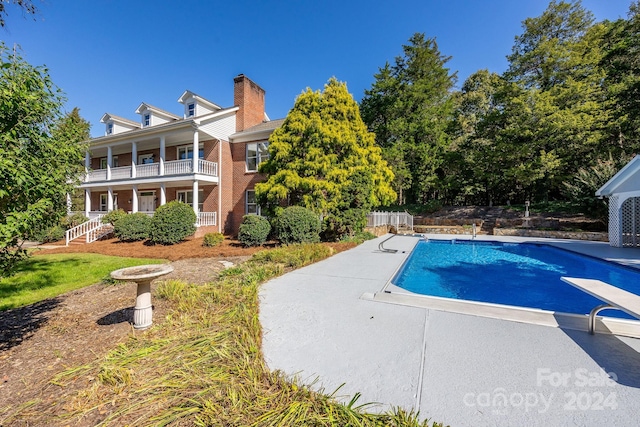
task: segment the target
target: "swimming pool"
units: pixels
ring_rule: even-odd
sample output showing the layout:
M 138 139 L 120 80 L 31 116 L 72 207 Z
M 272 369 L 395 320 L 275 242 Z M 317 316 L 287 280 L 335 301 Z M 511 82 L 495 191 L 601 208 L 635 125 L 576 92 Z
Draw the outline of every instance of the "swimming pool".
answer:
M 560 276 L 598 279 L 636 294 L 640 294 L 640 272 L 612 263 L 539 243 L 513 243 L 443 240 L 420 241 L 391 282 L 395 285 L 414 293 L 431 296 L 530 308 L 573 314 L 586 314 L 601 301 L 561 281 Z M 633 318 L 618 310 L 604 310 L 600 315 L 628 319 Z

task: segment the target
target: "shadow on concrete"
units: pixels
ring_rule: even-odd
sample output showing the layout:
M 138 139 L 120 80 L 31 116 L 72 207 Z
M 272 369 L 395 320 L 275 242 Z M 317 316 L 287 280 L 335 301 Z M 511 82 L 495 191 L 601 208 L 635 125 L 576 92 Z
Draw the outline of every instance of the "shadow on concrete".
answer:
M 108 325 L 112 325 L 122 323 L 132 323 L 133 319 L 134 307 L 130 307 L 121 309 L 108 314 L 97 320 L 97 324 L 103 326 Z
M 26 306 L 0 312 L 0 351 L 6 351 L 22 343 L 27 340 L 40 328 L 45 325 L 49 318 L 48 314 L 62 303 L 62 298 L 52 298 Z
M 591 336 L 588 332 L 569 329 L 562 329 L 562 331 L 574 341 L 578 345 L 607 373 L 614 373 L 617 378 L 613 378 L 619 384 L 640 389 L 640 352 L 626 343 L 618 337 L 614 335 L 603 333 L 597 333 Z

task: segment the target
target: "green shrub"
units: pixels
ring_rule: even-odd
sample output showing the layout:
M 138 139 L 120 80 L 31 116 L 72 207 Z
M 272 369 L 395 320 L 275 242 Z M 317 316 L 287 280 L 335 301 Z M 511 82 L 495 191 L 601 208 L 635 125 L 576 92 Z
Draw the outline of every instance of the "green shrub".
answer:
M 240 242 L 246 246 L 258 246 L 263 244 L 266 240 L 271 230 L 271 226 L 268 220 L 263 217 L 255 215 L 245 215 L 239 228 L 238 239 Z
M 149 237 L 151 222 L 151 218 L 144 213 L 138 212 L 139 213 L 128 214 L 117 220 L 114 225 L 114 235 L 121 241 L 136 241 L 148 239 Z
M 113 210 L 104 215 L 101 220 L 103 224 L 111 223 L 110 224 L 115 226 L 115 222 L 124 217 L 128 215 L 127 214 L 123 209 L 116 209 L 118 210 Z
M 220 244 L 224 241 L 224 235 L 221 233 L 207 233 L 204 235 L 203 242 L 203 246 L 208 247 L 214 247 Z
M 159 207 L 154 213 L 151 224 L 150 239 L 153 243 L 167 245 L 175 244 L 183 240 L 187 237 L 195 233 L 196 229 L 195 225 L 197 217 L 193 209 L 190 205 L 177 201 L 173 201 Z
M 78 212 L 71 215 L 67 215 L 60 220 L 61 227 L 67 230 L 77 226 L 89 220 L 84 214 Z
M 55 242 L 65 238 L 65 230 L 62 226 L 58 225 L 53 226 L 49 227 L 36 231 L 32 236 L 33 239 L 39 242 L 44 243 Z
M 267 250 L 256 253 L 252 257 L 252 261 L 261 263 L 272 262 L 282 264 L 286 267 L 298 268 L 328 257 L 334 253 L 332 248 L 319 243 L 311 243 L 309 244 L 298 244 L 280 247 L 275 249 Z
M 361 244 L 365 241 L 370 240 L 375 238 L 377 237 L 373 234 L 369 232 L 365 231 L 360 231 L 362 232 L 358 232 L 353 236 L 346 236 L 340 241 L 349 242 L 353 242 L 357 244 Z
M 321 229 L 321 225 L 319 217 L 309 209 L 299 206 L 290 206 L 282 211 L 275 220 L 276 228 L 276 236 L 283 244 L 298 243 L 311 243 L 320 241 L 319 233 Z

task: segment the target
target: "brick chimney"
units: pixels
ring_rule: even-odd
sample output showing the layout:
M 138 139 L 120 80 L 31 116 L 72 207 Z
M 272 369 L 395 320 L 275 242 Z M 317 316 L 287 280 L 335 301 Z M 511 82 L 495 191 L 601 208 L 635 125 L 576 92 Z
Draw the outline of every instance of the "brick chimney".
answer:
M 265 91 L 259 86 L 244 75 L 240 74 L 234 78 L 234 104 L 239 107 L 236 117 L 236 131 L 241 131 L 263 122 L 265 118 Z

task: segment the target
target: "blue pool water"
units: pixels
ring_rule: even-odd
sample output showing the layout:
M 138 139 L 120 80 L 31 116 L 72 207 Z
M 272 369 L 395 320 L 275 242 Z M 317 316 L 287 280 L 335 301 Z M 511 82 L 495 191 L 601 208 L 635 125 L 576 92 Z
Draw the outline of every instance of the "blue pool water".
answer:
M 432 296 L 518 306 L 585 315 L 601 301 L 561 281 L 560 276 L 598 279 L 636 294 L 640 294 L 640 272 L 622 266 L 542 244 L 454 241 L 420 241 L 410 256 L 392 281 L 395 285 L 415 293 Z M 605 310 L 600 313 L 605 316 L 624 318 L 633 318 L 618 310 Z

